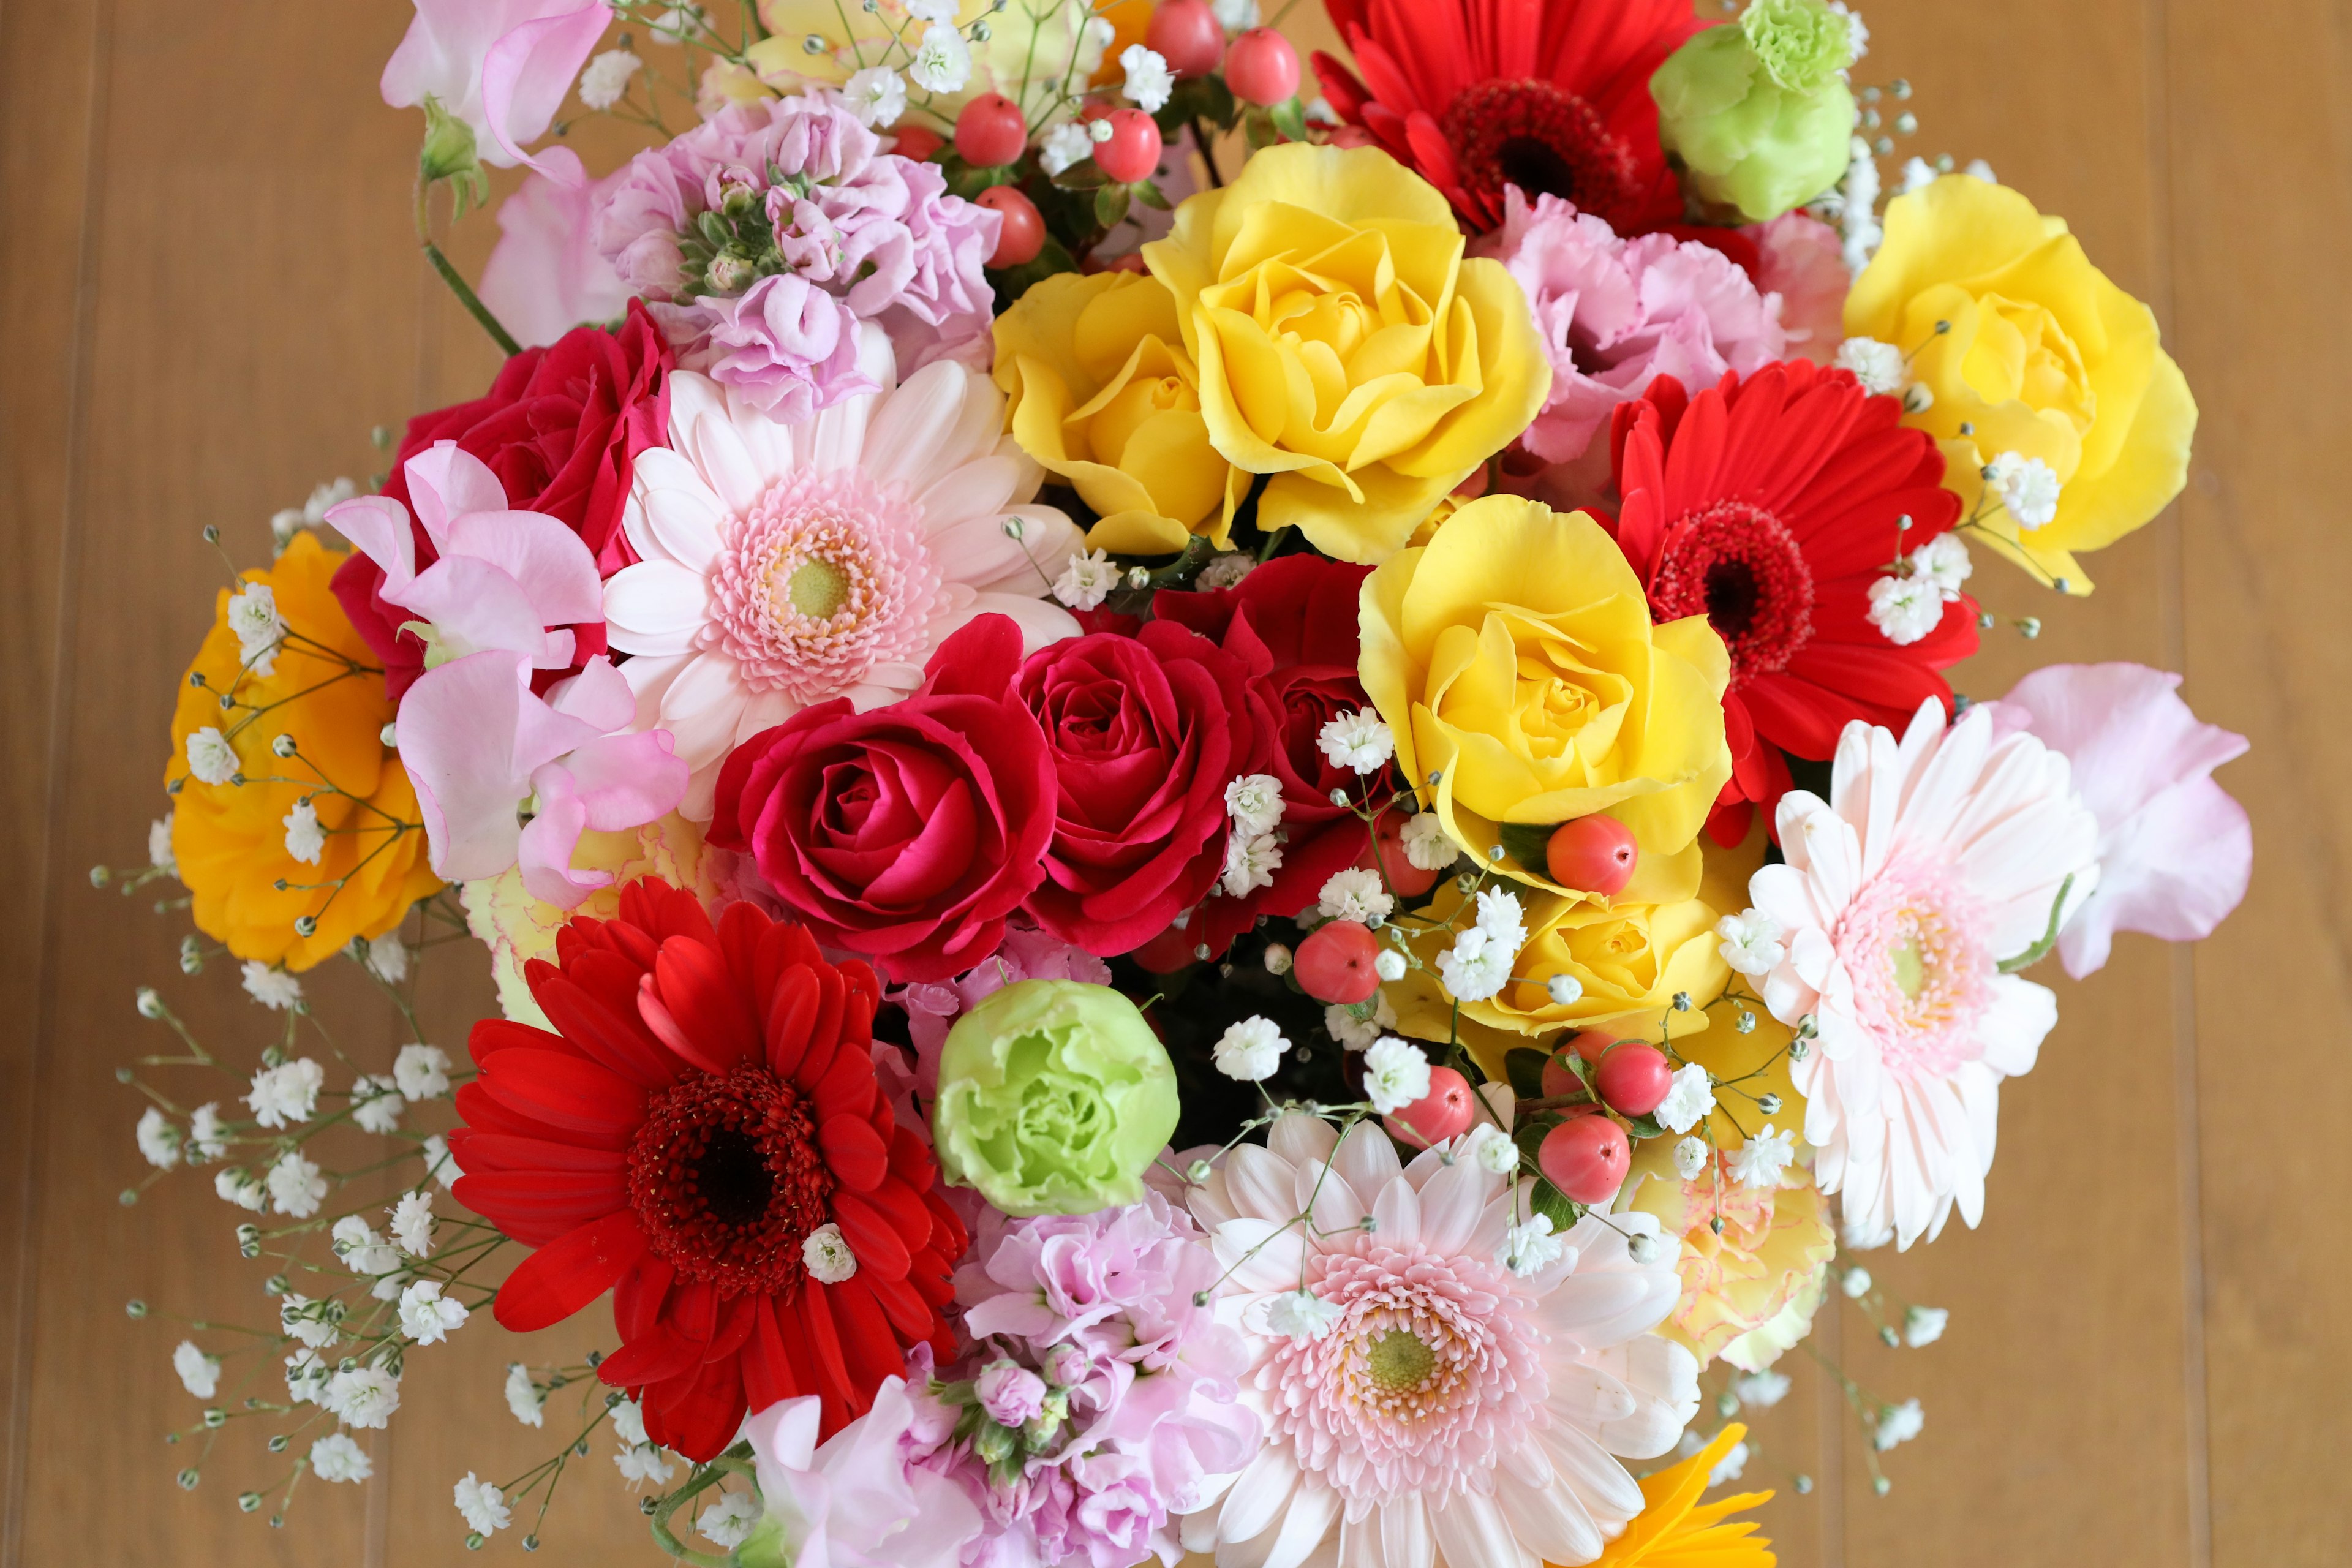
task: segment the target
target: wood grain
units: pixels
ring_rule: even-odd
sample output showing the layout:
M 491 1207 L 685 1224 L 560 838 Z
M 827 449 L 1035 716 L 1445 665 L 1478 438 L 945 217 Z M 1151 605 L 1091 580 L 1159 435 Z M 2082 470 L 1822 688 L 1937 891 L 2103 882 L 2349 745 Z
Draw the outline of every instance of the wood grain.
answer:
M 2339 0 L 1875 0 L 1863 83 L 1908 77 L 1923 129 L 1896 151 L 1983 158 L 2045 210 L 2064 214 L 2098 265 L 2155 307 L 2205 409 L 2193 484 L 2177 512 L 2093 559 L 2098 594 L 2061 605 L 1988 559 L 1975 584 L 2003 616 L 2041 616 L 2038 642 L 2000 630 L 1958 683 L 1983 697 L 2047 660 L 2129 658 L 2186 670 L 2192 704 L 2255 743 L 2222 777 L 2257 820 L 2257 871 L 2246 908 L 2195 951 L 2126 937 L 2103 974 L 2060 989 L 2063 1019 L 2033 1074 L 2009 1086 L 1984 1228 L 1866 1261 L 1889 1295 L 1952 1309 L 1943 1343 L 1889 1351 L 1853 1305 L 1825 1308 L 1820 1348 L 1880 1397 L 1923 1399 L 1927 1434 L 1884 1460 L 1892 1492 L 1875 1497 L 1838 1388 L 1799 1352 L 1791 1398 L 1759 1421 L 1747 1483 L 1782 1489 L 1766 1512 L 1786 1563 L 1823 1568 L 2107 1563 L 2236 1568 L 2343 1561 L 2332 1474 L 2352 1428 L 2345 1399 L 2352 1251 L 2339 1138 L 2291 1104 L 2332 1084 L 2352 995 L 2352 935 L 2332 896 L 2352 878 L 2352 835 L 2328 785 L 2352 761 L 2339 695 L 2352 677 L 2352 626 L 2334 603 L 2352 574 L 2352 538 L 2334 516 L 2352 480 L 2339 292 L 2352 174 L 2346 9 Z M 141 859 L 173 693 L 223 574 L 197 530 L 216 521 L 239 560 L 261 558 L 268 516 L 328 476 L 378 467 L 367 429 L 479 392 L 497 356 L 418 265 L 407 226 L 415 121 L 375 102 L 373 80 L 406 18 L 397 0 L 310 7 L 285 0 L 82 0 L 58 7 L 0 6 L 0 310 L 11 373 L 0 384 L 0 537 L 10 551 L 0 681 L 0 862 L 22 868 L 0 920 L 0 1568 L 68 1562 L 403 1565 L 449 1562 L 462 1535 L 448 1499 L 457 1474 L 511 1475 L 562 1437 L 513 1424 L 498 1392 L 506 1361 L 568 1359 L 610 1333 L 599 1312 L 525 1348 L 484 1320 L 417 1358 L 367 1488 L 305 1487 L 283 1531 L 236 1512 L 233 1493 L 279 1471 L 236 1431 L 188 1496 L 171 1480 L 190 1452 L 158 1440 L 194 1412 L 164 1365 L 177 1329 L 122 1315 L 128 1297 L 252 1319 L 255 1273 L 231 1258 L 228 1215 L 196 1179 L 176 1178 L 126 1210 L 115 1194 L 140 1177 L 116 1062 L 151 1046 L 129 998 L 153 982 L 209 1037 L 259 1045 L 270 1027 L 223 974 L 177 976 L 177 924 L 87 887 L 89 865 Z M 546 1544 L 564 1563 L 649 1563 L 654 1555 L 603 1439 L 567 1481 Z M 452 962 L 428 988 L 427 1031 L 454 1047 L 486 994 Z M 495 235 L 476 217 L 449 244 L 471 270 Z M 1285 21 L 1304 44 L 1332 42 L 1311 0 Z M 390 1026 L 352 1048 L 380 1068 L 398 1042 Z

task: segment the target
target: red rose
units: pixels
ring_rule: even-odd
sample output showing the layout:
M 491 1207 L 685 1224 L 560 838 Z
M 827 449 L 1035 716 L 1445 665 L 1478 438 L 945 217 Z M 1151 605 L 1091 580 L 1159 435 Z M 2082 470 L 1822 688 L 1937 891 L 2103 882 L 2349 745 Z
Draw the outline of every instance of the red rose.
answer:
M 813 707 L 738 745 L 721 766 L 709 843 L 749 853 L 780 900 L 827 944 L 872 959 L 899 983 L 941 980 L 968 970 L 997 949 L 1009 916 L 1038 885 L 1054 825 L 1054 773 L 1038 724 L 1011 692 L 1021 664 L 1022 634 L 1011 617 L 987 614 L 950 637 L 933 654 L 925 689 L 898 702 L 861 713 L 845 698 Z
M 1043 881 L 1027 904 L 1038 922 L 1063 940 L 1102 957 L 1127 952 L 1159 935 L 1208 896 L 1223 872 L 1226 834 L 1225 786 L 1235 776 L 1265 772 L 1276 722 L 1254 679 L 1266 669 L 1263 647 L 1229 650 L 1171 621 L 1152 621 L 1130 637 L 1101 632 L 1055 643 L 1033 654 L 1020 673 L 1017 694 L 1043 728 L 1056 776 L 1059 801 Z
M 410 422 L 382 493 L 408 504 L 404 463 L 439 440 L 451 440 L 489 467 L 503 485 L 509 509 L 553 515 L 579 533 L 606 576 L 635 560 L 620 528 L 638 452 L 667 443 L 669 347 L 639 302 L 633 300 L 621 328 L 578 327 L 547 348 L 528 350 L 509 359 L 484 398 L 419 416 Z M 383 571 L 367 556 L 355 552 L 336 574 L 332 589 L 368 646 L 385 663 L 387 691 L 395 701 L 423 671 L 424 645 L 397 628 L 414 615 L 380 600 Z M 575 626 L 575 668 L 607 647 L 600 622 Z M 422 528 L 413 524 L 419 571 L 438 557 Z M 542 688 L 568 672 L 542 671 Z
M 1266 668 L 1254 681 L 1278 726 L 1268 771 L 1281 780 L 1285 803 L 1283 861 L 1271 885 L 1241 899 L 1212 898 L 1189 928 L 1215 952 L 1262 914 L 1290 918 L 1316 902 L 1328 878 L 1363 858 L 1368 837 L 1361 818 L 1329 799 L 1335 787 L 1357 798 L 1384 798 L 1397 786 L 1387 772 L 1368 782 L 1328 761 L 1318 743 L 1321 729 L 1330 719 L 1370 706 L 1358 676 L 1360 595 L 1370 568 L 1298 554 L 1257 566 L 1234 588 L 1203 593 L 1164 591 L 1154 596 L 1154 616 L 1186 626 Z

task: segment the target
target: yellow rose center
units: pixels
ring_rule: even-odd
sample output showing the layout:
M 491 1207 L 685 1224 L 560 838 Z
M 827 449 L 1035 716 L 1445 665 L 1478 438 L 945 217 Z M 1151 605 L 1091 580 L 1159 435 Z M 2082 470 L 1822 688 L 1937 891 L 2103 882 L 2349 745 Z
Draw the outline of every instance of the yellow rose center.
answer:
M 2050 310 L 2033 302 L 2013 300 L 1994 292 L 1980 297 L 1978 329 L 1960 368 L 1964 377 L 1989 402 L 2020 401 L 2035 409 L 2059 412 L 2070 420 L 2078 434 L 2087 431 L 2095 414 L 2095 398 L 2076 345 Z
M 1138 376 L 1114 395 L 1093 416 L 1087 436 L 1097 461 L 1115 467 L 1119 465 L 1131 439 L 1141 426 L 1158 415 L 1172 412 L 1197 412 L 1201 405 L 1196 390 L 1183 379 L 1173 374 L 1155 377 Z

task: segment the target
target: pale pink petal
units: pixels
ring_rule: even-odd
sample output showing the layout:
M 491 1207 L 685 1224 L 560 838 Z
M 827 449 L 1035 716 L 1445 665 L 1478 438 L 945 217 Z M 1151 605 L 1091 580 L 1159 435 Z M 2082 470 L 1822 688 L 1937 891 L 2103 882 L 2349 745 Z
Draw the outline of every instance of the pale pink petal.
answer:
M 709 601 L 704 578 L 700 574 L 667 562 L 646 561 L 622 569 L 603 584 L 603 613 L 612 647 L 635 655 L 675 655 L 688 653 L 698 645 L 699 631 L 709 619 Z
M 524 348 L 547 346 L 580 324 L 610 321 L 622 316 L 632 294 L 593 240 L 592 217 L 597 203 L 626 174 L 624 168 L 592 184 L 574 151 L 559 145 L 541 152 L 535 162 L 547 173 L 532 172 L 496 214 L 501 236 L 482 269 L 477 291 L 483 303 Z
M 446 555 L 418 575 L 397 597 L 386 594 L 387 600 L 415 612 L 418 619 L 431 624 L 447 646 L 462 656 L 494 649 L 518 654 L 540 668 L 561 668 L 569 663 L 569 648 L 562 658 L 555 658 L 541 616 L 520 584 L 495 566 L 472 556 Z
M 571 787 L 571 776 L 562 765 L 550 763 L 533 774 L 538 813 L 520 829 L 515 859 L 530 896 L 560 908 L 574 908 L 592 892 L 612 882 L 612 872 L 598 870 L 574 871 L 570 864 L 580 837 L 587 826 L 588 810 Z
M 523 163 L 560 180 L 566 171 L 563 165 L 540 163 L 524 151 L 525 145 L 543 135 L 612 18 L 612 12 L 599 0 L 578 9 L 523 23 L 499 37 L 484 57 L 481 72 L 482 114 L 495 145 L 479 148 L 485 161 L 504 166 Z
M 472 512 L 506 510 L 507 498 L 497 476 L 481 459 L 463 450 L 454 440 L 443 439 L 408 459 L 404 468 L 410 494 L 410 505 L 437 552 L 446 552 L 446 531 L 454 519 Z
M 496 567 L 514 581 L 530 601 L 543 626 L 594 622 L 603 616 L 601 582 L 593 556 L 578 534 L 558 519 L 531 511 L 496 510 L 467 513 L 453 519 L 446 530 L 446 554 L 471 556 Z
M 390 598 L 404 589 L 415 578 L 415 543 L 410 514 L 398 501 L 380 495 L 368 495 L 343 501 L 324 513 L 325 521 L 345 535 L 360 552 L 373 560 L 384 573 L 383 596 Z
M 586 742 L 568 754 L 562 764 L 586 812 L 586 826 L 591 831 L 622 832 L 657 820 L 676 808 L 687 787 L 689 769 L 673 752 L 670 735 L 656 730 L 647 733 L 604 736 Z
M 636 698 L 628 681 L 608 656 L 599 655 L 588 660 L 578 675 L 551 686 L 544 695 L 548 706 L 559 714 L 577 719 L 601 735 L 629 728 L 636 713 Z

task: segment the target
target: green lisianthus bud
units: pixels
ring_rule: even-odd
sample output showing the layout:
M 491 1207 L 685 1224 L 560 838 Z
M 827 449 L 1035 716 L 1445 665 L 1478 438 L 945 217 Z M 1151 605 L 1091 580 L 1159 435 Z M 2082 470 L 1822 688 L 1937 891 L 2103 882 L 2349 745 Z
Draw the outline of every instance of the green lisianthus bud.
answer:
M 1733 209 L 1746 221 L 1764 222 L 1814 198 L 1835 184 L 1847 168 L 1858 110 L 1842 73 L 1853 61 L 1849 23 L 1820 0 L 1755 0 L 1738 26 L 1713 26 L 1693 37 L 1660 67 L 1649 84 L 1659 108 L 1662 144 L 1682 167 L 1687 185 L 1704 203 Z
M 1179 1099 L 1173 1068 L 1156 1035 L 1131 1002 L 1109 987 L 1066 981 L 1028 980 L 996 992 L 957 1021 L 943 1046 L 933 1116 L 935 1145 L 943 1173 L 953 1182 L 971 1186 L 1007 1215 L 1082 1214 L 1140 1200 L 1143 1173 L 1166 1145 L 1178 1120 Z

